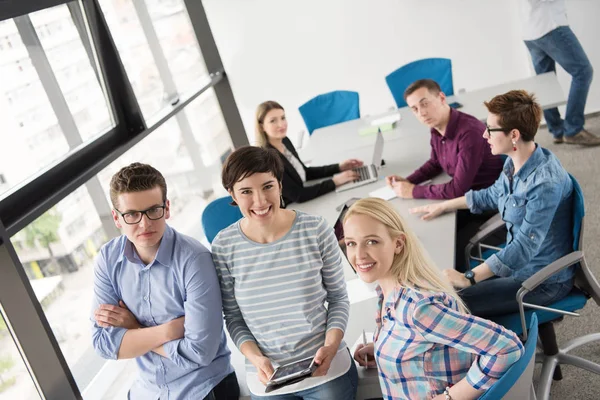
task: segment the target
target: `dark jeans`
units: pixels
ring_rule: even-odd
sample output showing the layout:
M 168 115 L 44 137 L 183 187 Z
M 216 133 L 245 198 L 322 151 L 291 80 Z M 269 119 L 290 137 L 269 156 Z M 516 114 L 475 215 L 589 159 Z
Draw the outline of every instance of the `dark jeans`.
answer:
M 544 116 L 549 130 L 555 137 L 568 136 L 573 136 L 583 129 L 584 123 L 584 111 L 593 75 L 593 68 L 585 52 L 576 36 L 568 26 L 560 26 L 538 39 L 525 42 L 531 56 L 536 73 L 556 72 L 556 62 L 572 77 L 564 122 L 557 108 L 544 110 Z
M 516 300 L 516 293 L 521 287 L 521 282 L 511 277 L 495 277 L 475 284 L 460 291 L 459 294 L 468 307 L 471 314 L 481 317 L 490 317 L 518 312 L 518 304 Z M 539 286 L 533 291 L 525 295 L 524 301 L 533 304 L 545 306 L 559 300 L 567 295 L 571 290 L 573 286 L 573 280 L 563 283 L 557 283 L 543 284 Z
M 490 218 L 497 214 L 497 210 L 490 211 L 480 214 L 473 214 L 468 210 L 458 210 L 456 218 L 455 262 L 455 269 L 461 272 L 465 272 L 466 268 L 465 249 L 470 240 L 478 231 L 481 226 Z M 484 241 L 487 244 L 496 246 L 506 241 L 506 228 L 500 229 Z
M 240 396 L 240 391 L 237 379 L 236 373 L 232 371 L 232 373 L 228 375 L 220 382 L 213 389 L 203 400 L 238 400 Z

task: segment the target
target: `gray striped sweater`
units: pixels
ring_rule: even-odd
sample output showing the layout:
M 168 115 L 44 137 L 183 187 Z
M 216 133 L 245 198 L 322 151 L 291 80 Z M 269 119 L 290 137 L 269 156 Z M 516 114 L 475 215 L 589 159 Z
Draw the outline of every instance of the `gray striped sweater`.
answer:
M 239 221 L 220 232 L 212 243 L 212 252 L 221 288 L 226 325 L 232 339 L 238 348 L 246 341 L 254 341 L 265 356 L 279 364 L 293 361 L 314 355 L 319 347 L 323 346 L 326 332 L 333 327 L 345 331 L 349 315 L 349 304 L 341 261 L 341 253 L 334 233 L 323 218 L 296 211 L 296 217 L 290 231 L 283 237 L 271 243 L 263 244 L 252 241 L 241 232 Z M 343 342 L 340 347 L 347 346 Z

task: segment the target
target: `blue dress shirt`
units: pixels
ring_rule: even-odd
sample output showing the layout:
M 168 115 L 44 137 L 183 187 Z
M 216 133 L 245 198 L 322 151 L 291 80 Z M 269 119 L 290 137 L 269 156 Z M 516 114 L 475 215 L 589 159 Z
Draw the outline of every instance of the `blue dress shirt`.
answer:
M 93 311 L 101 304 L 118 305 L 119 300 L 123 300 L 140 324 L 147 327 L 156 326 L 185 315 L 185 337 L 165 343 L 163 347 L 168 357 L 164 357 L 151 351 L 135 359 L 141 374 L 130 390 L 130 398 L 147 400 L 156 399 L 166 400 L 203 399 L 224 378 L 233 371 L 230 361 L 230 353 L 223 327 L 222 304 L 218 280 L 210 252 L 196 240 L 182 234 L 167 226 L 155 258 L 150 264 L 146 265 L 140 260 L 132 244 L 124 235 L 112 240 L 102 247 L 96 261 L 94 283 L 94 301 L 92 312 L 93 331 L 92 336 L 94 349 L 105 359 L 116 359 L 126 328 L 101 328 L 94 322 Z
M 503 171 L 494 185 L 486 189 L 466 192 L 467 205 L 472 213 L 480 213 L 497 207 L 508 229 L 506 247 L 486 260 L 487 264 L 496 276 L 505 277 L 511 276 L 520 281 L 524 281 L 539 270 L 567 254 L 573 250 L 572 221 L 572 197 L 573 187 L 571 179 L 554 154 L 536 144 L 536 149 L 519 171 L 515 174 L 513 161 L 507 157 Z M 545 283 L 557 283 L 569 281 L 573 276 L 573 266 L 550 277 Z

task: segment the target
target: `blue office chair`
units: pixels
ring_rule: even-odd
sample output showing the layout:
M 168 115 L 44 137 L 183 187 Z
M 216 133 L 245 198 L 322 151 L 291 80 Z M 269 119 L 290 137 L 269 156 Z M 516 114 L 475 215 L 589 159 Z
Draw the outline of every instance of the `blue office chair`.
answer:
M 243 217 L 238 207 L 230 204 L 233 200 L 230 195 L 213 201 L 207 205 L 202 214 L 202 224 L 204 232 L 210 244 L 216 235 L 223 229 L 236 222 Z
M 529 328 L 528 335 L 524 340 L 525 351 L 522 357 L 514 364 L 509 369 L 498 381 L 479 398 L 479 400 L 516 399 L 536 399 L 532 382 L 535 360 L 536 346 L 538 334 L 538 321 L 535 312 L 531 317 Z
M 586 344 L 600 340 L 600 333 L 589 334 L 570 340 L 561 347 L 557 343 L 553 325 L 553 321 L 562 319 L 564 315 L 579 316 L 576 312 L 584 307 L 589 298 L 593 298 L 596 304 L 600 305 L 600 285 L 587 265 L 583 252 L 584 202 L 582 190 L 575 178 L 571 176 L 573 184 L 573 251 L 542 269 L 522 283 L 522 287 L 517 294 L 520 312 L 512 314 L 489 318 L 519 334 L 523 332 L 526 325 L 531 319 L 535 308 L 539 324 L 539 335 L 543 350 L 542 359 L 538 361 L 543 363 L 537 395 L 541 400 L 549 399 L 550 389 L 553 380 L 563 379 L 559 364 L 569 364 L 600 375 L 600 365 L 580 357 L 569 354 L 574 349 Z M 546 307 L 542 307 L 524 302 L 523 298 L 529 292 L 533 290 L 551 276 L 571 266 L 575 266 L 575 285 L 571 292 L 564 298 Z M 469 253 L 477 245 L 479 257 L 471 257 L 477 260 L 486 259 L 498 249 L 479 243 L 505 223 L 501 219 L 479 231 L 471 240 L 467 248 Z
M 317 129 L 347 121 L 360 118 L 359 101 L 359 93 L 351 91 L 334 91 L 316 96 L 299 107 L 300 112 L 310 135 Z
M 428 58 L 412 62 L 403 66 L 386 76 L 386 82 L 393 96 L 398 108 L 408 106 L 404 99 L 404 92 L 410 84 L 420 79 L 431 79 L 437 82 L 443 91 L 448 97 L 454 94 L 452 74 L 452 64 L 450 59 L 440 58 Z

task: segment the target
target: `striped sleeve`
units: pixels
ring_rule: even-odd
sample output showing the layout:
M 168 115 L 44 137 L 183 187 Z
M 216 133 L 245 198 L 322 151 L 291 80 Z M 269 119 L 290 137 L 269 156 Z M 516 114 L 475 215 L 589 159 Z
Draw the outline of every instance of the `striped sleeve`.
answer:
M 441 299 L 431 296 L 418 301 L 414 310 L 413 319 L 415 326 L 426 340 L 455 348 L 459 350 L 477 355 L 476 361 L 472 365 L 466 376 L 467 382 L 474 388 L 478 390 L 487 390 L 521 357 L 524 351 L 523 345 L 515 333 L 491 321 L 467 314 L 463 314 L 456 310 L 447 306 Z
M 213 253 L 212 251 L 213 260 L 216 268 L 221 291 L 223 306 L 223 311 L 227 329 L 233 341 L 239 349 L 244 342 L 251 341 L 256 342 L 255 338 L 248 327 L 243 317 L 235 296 L 234 281 L 225 257 L 226 252 L 217 242 L 218 236 L 212 244 Z
M 323 284 L 327 293 L 328 310 L 327 315 L 327 331 L 336 328 L 345 332 L 349 317 L 349 301 L 344 276 L 340 249 L 333 230 L 327 224 L 325 220 L 321 218 L 317 230 L 318 234 L 317 238 L 323 264 L 322 271 Z

